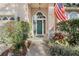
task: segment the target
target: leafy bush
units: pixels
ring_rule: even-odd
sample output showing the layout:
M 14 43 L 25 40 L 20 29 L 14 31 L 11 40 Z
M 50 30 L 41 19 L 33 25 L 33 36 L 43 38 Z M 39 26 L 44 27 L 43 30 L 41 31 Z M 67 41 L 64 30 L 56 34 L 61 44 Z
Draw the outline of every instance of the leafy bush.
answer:
M 68 40 L 71 45 L 74 45 L 79 44 L 79 19 L 72 19 L 74 20 L 70 20 L 63 22 L 61 22 L 56 25 L 58 25 L 57 29 L 63 32 L 67 32 L 68 33 L 67 38 L 68 36 Z
M 5 23 L 4 25 L 0 27 L 0 44 L 4 44 L 3 43 L 7 45 L 10 44 L 11 44 L 11 39 L 8 35 L 10 34 L 8 33 L 7 33 L 5 29 L 6 27 Z
M 28 34 L 30 30 L 29 25 L 29 23 L 22 21 L 10 21 L 12 22 L 8 22 L 6 25 L 6 29 L 5 27 L 6 33 L 10 33 L 8 35 L 11 39 L 12 37 L 12 42 L 14 43 L 18 43 L 22 42 L 22 41 L 27 39 L 28 38 Z
M 70 20 L 63 22 L 58 23 L 57 26 L 57 30 L 61 31 L 59 32 L 65 35 L 61 35 L 56 33 L 55 36 L 54 36 L 52 41 L 50 45 L 51 47 L 50 46 L 49 53 L 53 56 L 79 56 L 79 19 L 73 19 L 75 20 Z M 69 43 L 68 46 L 62 45 L 63 43 L 63 40 L 64 40 L 65 40 L 64 42 L 68 42 Z M 58 40 L 62 38 L 62 39 L 64 39 L 62 40 Z M 68 38 L 65 38 L 66 37 Z M 54 41 L 54 39 L 55 39 L 55 40 Z M 51 45 L 52 45 L 53 46 L 51 46 Z
M 28 38 L 28 34 L 30 30 L 29 23 L 28 22 L 24 22 L 24 21 L 10 21 L 10 22 L 8 22 L 5 25 L 3 29 L 4 30 L 4 33 L 2 33 L 2 37 L 1 38 L 4 39 L 4 41 L 8 41 L 8 43 L 12 44 L 14 48 L 13 52 L 15 55 L 20 55 L 20 50 L 21 50 L 21 54 L 24 49 L 26 49 L 26 47 L 25 47 L 25 40 Z M 26 53 L 26 52 L 23 52 Z M 26 50 L 25 50 L 26 51 Z
M 79 56 L 79 50 L 77 50 L 72 47 L 67 47 L 61 46 L 57 44 L 54 44 L 49 50 L 50 55 L 55 56 Z M 77 47 L 76 46 L 76 48 L 77 48 Z

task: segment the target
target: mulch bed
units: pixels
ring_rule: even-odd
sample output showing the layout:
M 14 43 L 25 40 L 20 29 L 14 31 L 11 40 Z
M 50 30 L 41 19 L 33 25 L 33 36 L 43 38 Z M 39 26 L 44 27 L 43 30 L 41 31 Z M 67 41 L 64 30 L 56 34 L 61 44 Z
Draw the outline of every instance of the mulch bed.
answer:
M 14 54 L 13 51 L 12 47 L 11 47 L 3 52 L 0 56 L 25 56 L 27 54 L 29 47 L 30 49 L 31 41 L 27 41 L 26 45 L 24 46 L 23 47 L 21 52 L 18 53 L 20 54 Z M 13 54 L 15 55 L 9 55 L 10 53 Z

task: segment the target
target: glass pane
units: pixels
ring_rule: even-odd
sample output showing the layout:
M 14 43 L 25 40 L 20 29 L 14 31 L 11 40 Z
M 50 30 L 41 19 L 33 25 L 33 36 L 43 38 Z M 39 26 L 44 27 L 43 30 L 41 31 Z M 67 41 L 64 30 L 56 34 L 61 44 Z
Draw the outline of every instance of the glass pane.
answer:
M 15 20 L 15 18 L 13 17 L 11 17 L 10 20 Z
M 37 20 L 37 34 L 42 34 L 42 20 Z
M 45 16 L 40 12 L 37 13 L 37 18 L 45 18 Z
M 4 17 L 3 20 L 8 20 L 8 18 L 6 17 Z

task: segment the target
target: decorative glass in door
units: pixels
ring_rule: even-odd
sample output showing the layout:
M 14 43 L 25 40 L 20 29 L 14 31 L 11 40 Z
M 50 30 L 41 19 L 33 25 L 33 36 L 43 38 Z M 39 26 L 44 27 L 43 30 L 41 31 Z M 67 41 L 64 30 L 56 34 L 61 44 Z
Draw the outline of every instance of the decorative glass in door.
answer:
M 42 34 L 42 20 L 37 20 L 37 34 Z

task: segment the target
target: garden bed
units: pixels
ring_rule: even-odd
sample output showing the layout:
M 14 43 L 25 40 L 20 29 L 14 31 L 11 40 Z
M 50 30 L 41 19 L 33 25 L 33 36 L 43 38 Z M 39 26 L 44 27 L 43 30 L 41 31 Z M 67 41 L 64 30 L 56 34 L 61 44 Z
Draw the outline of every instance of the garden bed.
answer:
M 49 47 L 50 47 L 49 51 L 50 55 L 55 56 L 79 56 L 79 19 L 71 19 L 73 20 L 64 21 L 66 22 L 61 22 L 57 24 L 56 33 L 52 35 L 52 37 L 49 42 Z
M 79 56 L 79 46 L 78 45 L 74 46 L 62 46 L 58 44 L 54 43 L 50 43 L 49 46 L 49 54 L 52 56 Z
M 0 47 L 0 56 L 16 56 L 14 55 L 19 56 L 23 56 L 27 55 L 28 49 L 30 49 L 31 43 L 31 41 L 30 40 L 26 40 L 25 44 L 25 48 L 18 53 L 19 54 L 14 54 L 13 50 L 14 50 L 12 45 L 7 46 L 2 44 L 1 46 L 0 44 L 1 49 Z
M 2 29 L 0 33 L 0 44 L 4 44 L 3 43 L 6 45 L 10 44 L 12 45 L 9 49 L 7 45 L 6 48 L 7 46 L 7 49 L 3 49 L 5 50 L 0 54 L 3 56 L 7 55 L 11 55 L 15 56 L 13 55 L 17 56 L 26 55 L 27 49 L 27 47 L 25 45 L 25 41 L 27 40 L 29 31 L 30 31 L 29 24 L 28 22 L 20 21 L 12 21 L 8 22 L 4 24 L 6 26 L 2 26 L 0 29 Z M 3 47 L 4 47 L 4 46 L 3 45 Z

